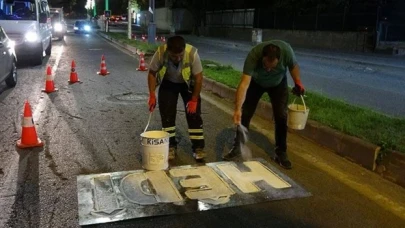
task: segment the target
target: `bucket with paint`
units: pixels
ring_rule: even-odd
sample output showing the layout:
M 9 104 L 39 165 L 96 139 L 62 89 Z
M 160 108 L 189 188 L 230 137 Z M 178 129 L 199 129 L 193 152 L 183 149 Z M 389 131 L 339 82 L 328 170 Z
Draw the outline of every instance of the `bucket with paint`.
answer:
M 143 168 L 149 170 L 164 170 L 168 168 L 168 162 L 169 140 L 169 133 L 162 131 L 146 131 L 141 134 L 141 142 L 142 164 Z
M 289 106 L 288 104 L 288 111 L 287 126 L 292 129 L 297 130 L 303 130 L 305 127 L 307 120 L 309 112 L 309 108 L 306 107 L 305 102 L 302 95 L 301 94 L 302 105 L 300 104 L 295 104 L 295 98 L 293 101 Z
M 169 141 L 169 135 L 167 132 L 158 130 L 152 131 L 147 131 L 152 115 L 152 112 L 150 112 L 149 119 L 147 125 L 144 130 L 144 131 L 141 135 L 141 144 L 142 164 L 143 168 L 147 170 L 164 170 L 168 168 L 168 163 Z

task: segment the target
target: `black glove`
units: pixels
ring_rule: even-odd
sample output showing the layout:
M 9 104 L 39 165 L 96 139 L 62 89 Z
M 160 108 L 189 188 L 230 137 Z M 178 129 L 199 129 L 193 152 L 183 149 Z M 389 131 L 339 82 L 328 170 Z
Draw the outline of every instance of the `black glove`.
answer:
M 299 96 L 304 95 L 305 91 L 305 89 L 302 84 L 299 83 L 299 84 L 296 83 L 294 88 L 292 89 L 292 93 L 297 96 Z

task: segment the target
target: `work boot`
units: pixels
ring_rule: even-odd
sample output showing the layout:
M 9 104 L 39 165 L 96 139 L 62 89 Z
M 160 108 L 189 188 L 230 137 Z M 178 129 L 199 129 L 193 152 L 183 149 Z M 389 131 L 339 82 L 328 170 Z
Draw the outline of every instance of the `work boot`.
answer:
M 240 155 L 241 155 L 241 152 L 239 147 L 234 145 L 229 152 L 222 157 L 224 161 L 225 160 L 229 161 L 235 158 Z
M 277 163 L 282 167 L 286 169 L 291 169 L 292 167 L 292 165 L 287 156 L 286 152 L 280 152 L 278 153 L 276 152 L 277 155 L 276 156 L 274 159 L 276 163 Z
M 195 149 L 193 153 L 193 157 L 197 160 L 201 160 L 205 158 L 206 154 L 204 150 L 202 148 L 199 148 Z
M 175 147 L 171 147 L 169 148 L 168 159 L 171 160 L 175 159 L 176 154 L 177 150 L 177 148 Z

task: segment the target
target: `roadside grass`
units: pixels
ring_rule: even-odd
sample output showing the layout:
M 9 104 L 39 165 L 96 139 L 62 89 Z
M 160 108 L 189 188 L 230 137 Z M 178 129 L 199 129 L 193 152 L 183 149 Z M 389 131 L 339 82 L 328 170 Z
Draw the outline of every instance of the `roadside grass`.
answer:
M 328 98 L 318 93 L 307 91 L 306 93 L 305 102 L 310 110 L 308 118 L 330 127 L 346 134 L 360 138 L 382 147 L 382 150 L 390 149 L 405 153 L 405 119 L 396 118 L 375 112 L 370 109 L 356 106 L 348 104 L 344 101 Z M 210 60 L 202 60 L 204 68 L 204 76 L 233 88 L 237 87 L 241 76 L 241 72 L 234 69 L 230 66 L 225 66 Z M 269 101 L 268 95 L 263 95 L 262 100 Z M 291 95 L 289 98 L 289 103 L 292 103 L 295 96 Z M 206 64 L 213 64 L 218 67 L 210 67 Z M 297 103 L 302 101 L 296 99 Z
M 143 52 L 147 54 L 154 54 L 154 53 L 157 49 L 159 46 L 159 44 L 149 44 L 148 42 L 144 42 L 139 40 L 131 40 L 127 38 L 127 33 L 109 32 L 101 32 L 111 37 L 112 38 L 119 40 L 124 43 L 135 47 Z

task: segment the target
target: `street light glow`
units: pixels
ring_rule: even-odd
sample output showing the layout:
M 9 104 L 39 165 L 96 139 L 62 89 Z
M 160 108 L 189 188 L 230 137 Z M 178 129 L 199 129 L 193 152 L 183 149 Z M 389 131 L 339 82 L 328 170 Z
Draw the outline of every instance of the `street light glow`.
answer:
M 89 10 L 94 8 L 95 4 L 94 0 L 87 0 L 85 7 L 85 8 Z

